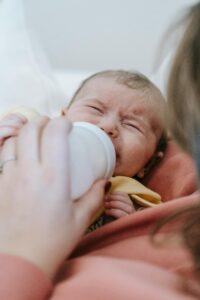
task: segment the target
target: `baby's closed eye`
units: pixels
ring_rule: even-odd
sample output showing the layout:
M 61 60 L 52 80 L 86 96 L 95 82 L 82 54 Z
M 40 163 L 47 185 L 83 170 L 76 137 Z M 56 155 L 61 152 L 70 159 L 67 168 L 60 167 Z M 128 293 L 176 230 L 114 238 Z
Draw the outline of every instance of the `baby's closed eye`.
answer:
M 91 105 L 87 105 L 87 107 L 94 111 L 98 112 L 99 113 L 103 114 L 103 109 L 98 107 L 99 106 Z

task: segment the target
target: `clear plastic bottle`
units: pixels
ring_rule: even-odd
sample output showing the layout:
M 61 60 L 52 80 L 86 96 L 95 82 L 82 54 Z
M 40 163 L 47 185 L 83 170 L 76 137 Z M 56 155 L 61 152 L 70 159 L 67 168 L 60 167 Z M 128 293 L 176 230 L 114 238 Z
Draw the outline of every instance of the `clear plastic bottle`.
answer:
M 85 193 L 97 179 L 109 179 L 113 174 L 116 162 L 116 156 L 114 147 L 110 139 L 107 134 L 96 126 L 92 124 L 85 122 L 74 122 L 72 128 L 69 134 L 69 146 L 70 166 L 71 188 L 72 199 L 76 199 Z

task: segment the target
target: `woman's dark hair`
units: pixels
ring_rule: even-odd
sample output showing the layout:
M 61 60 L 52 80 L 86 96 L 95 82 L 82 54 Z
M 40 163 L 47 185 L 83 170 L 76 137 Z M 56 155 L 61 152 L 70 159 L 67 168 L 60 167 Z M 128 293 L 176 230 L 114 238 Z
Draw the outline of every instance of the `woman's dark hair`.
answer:
M 199 2 L 191 8 L 187 13 L 181 25 L 184 26 L 184 30 L 182 38 L 177 49 L 169 77 L 168 88 L 168 94 L 167 96 L 169 105 L 168 108 L 168 117 L 169 125 L 174 136 L 182 147 L 186 151 L 193 155 L 194 151 L 194 140 L 198 134 L 197 129 L 200 128 L 200 2 Z
M 198 173 L 200 174 L 200 91 L 200 1 L 196 5 L 192 6 L 185 16 L 182 25 L 184 25 L 184 31 L 178 47 L 176 53 L 171 70 L 168 85 L 168 117 L 169 125 L 172 133 L 183 149 L 190 153 L 196 160 Z M 156 233 L 165 225 L 172 221 L 180 221 L 179 226 L 179 232 L 181 235 L 185 244 L 192 254 L 194 261 L 194 266 L 199 276 L 200 276 L 200 204 L 198 204 L 193 207 L 177 212 L 157 223 L 153 231 L 153 239 L 156 239 Z

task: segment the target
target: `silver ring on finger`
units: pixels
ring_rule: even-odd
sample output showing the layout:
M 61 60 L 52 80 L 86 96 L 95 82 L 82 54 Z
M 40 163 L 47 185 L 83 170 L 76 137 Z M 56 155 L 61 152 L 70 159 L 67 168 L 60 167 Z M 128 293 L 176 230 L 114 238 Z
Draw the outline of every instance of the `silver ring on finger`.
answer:
M 3 169 L 6 163 L 17 160 L 17 158 L 18 157 L 14 156 L 12 157 L 11 157 L 7 159 L 2 161 L 0 159 L 0 173 L 4 172 L 3 171 Z

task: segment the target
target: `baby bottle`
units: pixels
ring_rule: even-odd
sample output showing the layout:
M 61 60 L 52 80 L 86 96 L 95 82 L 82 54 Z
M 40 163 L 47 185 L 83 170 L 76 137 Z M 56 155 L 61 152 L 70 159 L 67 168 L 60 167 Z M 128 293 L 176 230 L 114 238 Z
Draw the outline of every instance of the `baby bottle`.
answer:
M 115 168 L 116 160 L 116 155 L 115 150 L 113 144 L 110 139 L 104 131 L 100 129 L 96 126 L 90 123 L 84 122 L 74 122 L 68 136 L 69 142 L 69 158 L 70 168 L 69 173 L 71 185 L 71 191 L 72 199 L 77 199 L 87 191 L 92 185 L 96 180 L 103 179 L 109 179 L 113 174 Z M 29 121 L 33 121 L 37 119 L 40 115 L 36 110 L 26 107 L 22 106 L 9 111 L 6 113 L 19 113 L 25 116 Z
M 92 124 L 85 122 L 74 122 L 69 135 L 69 153 L 70 167 L 71 187 L 71 191 L 72 199 L 77 199 L 87 191 L 96 180 L 103 179 L 109 179 L 112 175 L 114 171 L 116 160 L 116 156 L 114 147 L 110 139 L 107 134 L 96 126 Z

